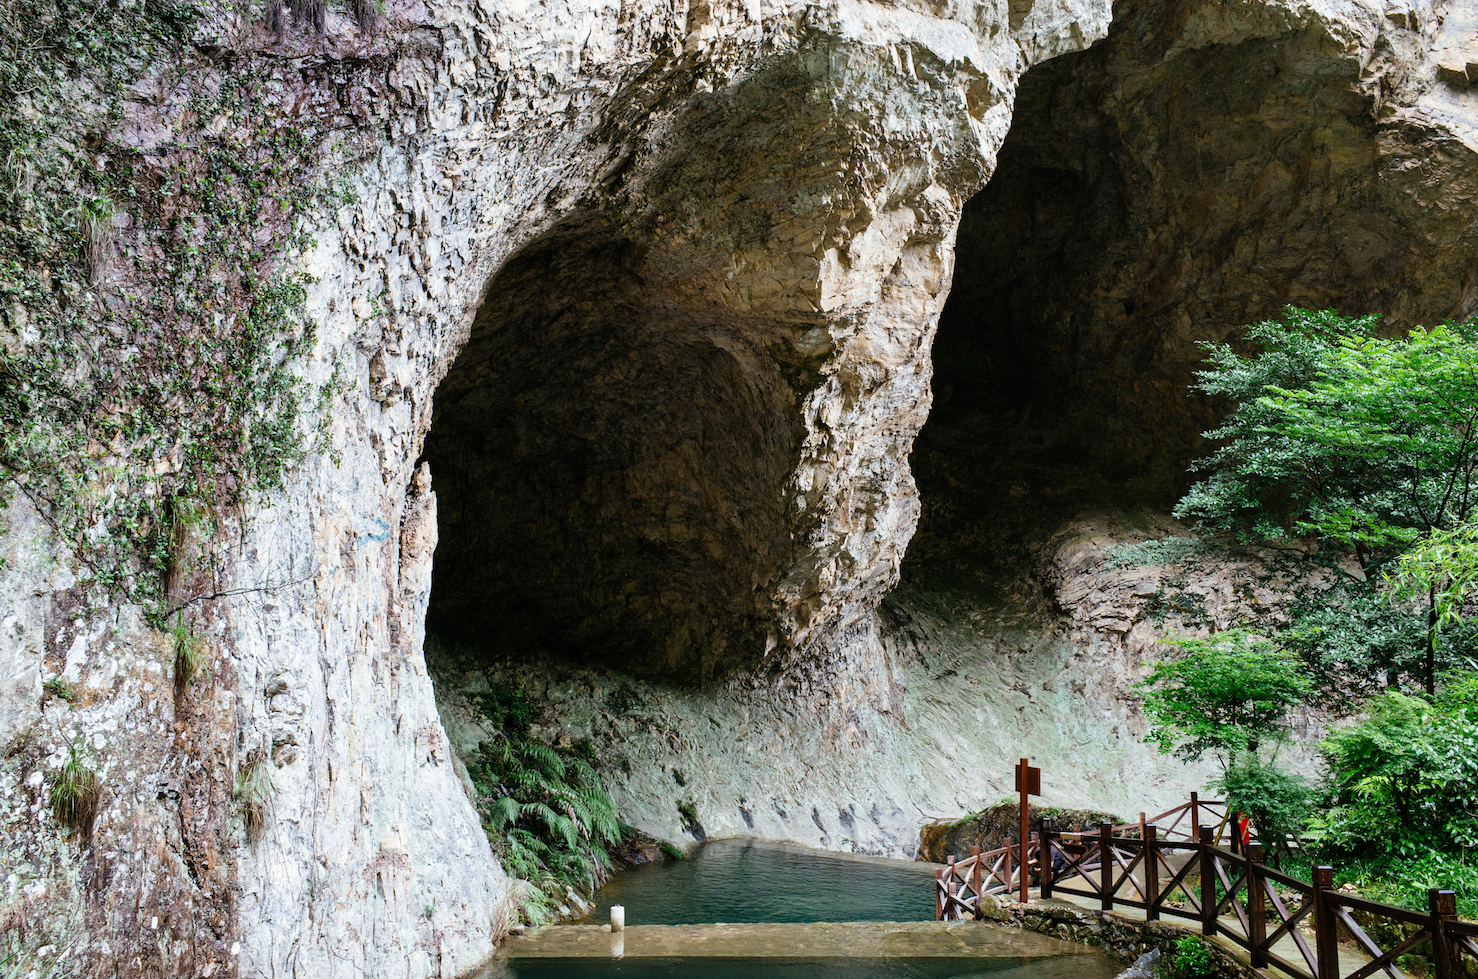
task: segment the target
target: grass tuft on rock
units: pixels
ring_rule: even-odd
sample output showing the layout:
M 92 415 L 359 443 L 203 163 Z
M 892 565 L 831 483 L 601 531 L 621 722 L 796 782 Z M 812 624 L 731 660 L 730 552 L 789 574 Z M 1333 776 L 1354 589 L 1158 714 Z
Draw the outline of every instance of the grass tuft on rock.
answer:
M 75 742 L 69 747 L 67 760 L 50 776 L 51 806 L 54 816 L 64 826 L 88 839 L 100 806 L 101 790 L 99 775 L 88 763 Z
M 238 775 L 235 797 L 241 807 L 246 838 L 251 843 L 259 842 L 263 837 L 269 824 L 274 786 L 274 770 L 264 750 L 259 748 L 250 752 Z
M 207 648 L 205 643 L 184 620 L 181 613 L 173 630 L 174 650 L 174 681 L 175 695 L 178 700 L 202 672 L 207 662 Z

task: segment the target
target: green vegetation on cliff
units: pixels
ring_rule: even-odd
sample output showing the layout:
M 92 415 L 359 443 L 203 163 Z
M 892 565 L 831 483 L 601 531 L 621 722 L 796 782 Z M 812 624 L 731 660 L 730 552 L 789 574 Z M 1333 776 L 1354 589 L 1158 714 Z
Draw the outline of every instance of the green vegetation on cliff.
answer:
M 1206 475 L 1180 502 L 1176 515 L 1196 520 L 1203 539 L 1174 542 L 1179 551 L 1251 545 L 1325 571 L 1326 586 L 1308 589 L 1292 607 L 1290 627 L 1254 638 L 1245 628 L 1170 643 L 1180 649 L 1159 662 L 1145 684 L 1153 742 L 1186 758 L 1208 748 L 1221 753 L 1228 805 L 1253 815 L 1266 841 L 1300 836 L 1313 859 L 1356 867 L 1364 890 L 1408 903 L 1429 885 L 1456 888 L 1469 915 L 1478 907 L 1478 872 L 1469 859 L 1478 831 L 1478 633 L 1467 620 L 1478 577 L 1478 531 L 1471 522 L 1478 507 L 1478 323 L 1448 324 L 1385 339 L 1375 334 L 1376 319 L 1289 309 L 1283 321 L 1249 325 L 1250 355 L 1223 344 L 1206 344 L 1210 366 L 1200 374 L 1199 390 L 1234 403 L 1219 429 L 1206 433 L 1219 447 L 1197 467 Z M 1324 702 L 1357 707 L 1359 723 L 1336 731 L 1321 746 L 1327 775 L 1313 787 L 1279 769 L 1257 747 L 1284 739 L 1285 711 L 1322 693 Z M 1273 684 L 1277 671 L 1296 676 L 1295 655 L 1314 683 Z
M 1464 527 L 1478 503 L 1478 325 L 1449 323 L 1388 339 L 1375 336 L 1376 317 L 1345 318 L 1332 311 L 1312 312 L 1289 307 L 1283 322 L 1265 321 L 1248 326 L 1247 341 L 1256 351 L 1244 356 L 1227 344 L 1205 344 L 1210 366 L 1199 374 L 1198 390 L 1235 403 L 1220 427 L 1205 434 L 1220 446 L 1196 467 L 1207 475 L 1178 503 L 1176 515 L 1194 519 L 1203 532 L 1237 543 L 1274 547 L 1309 541 L 1354 553 L 1363 573 L 1306 602 L 1294 626 L 1292 643 L 1320 673 L 1382 671 L 1389 680 L 1420 673 L 1430 694 L 1442 669 L 1478 662 L 1474 630 L 1455 630 L 1439 656 L 1438 629 L 1462 616 L 1438 603 L 1440 568 L 1430 569 L 1426 588 L 1391 590 L 1384 577 L 1408 550 Z
M 550 920 L 561 905 L 567 904 L 570 887 L 593 892 L 612 868 L 610 848 L 620 843 L 624 829 L 594 767 L 594 751 L 588 740 L 571 746 L 544 743 L 532 734 L 533 709 L 521 688 L 500 685 L 474 698 L 495 733 L 468 762 L 469 773 L 479 796 L 479 808 L 488 837 L 506 872 L 530 883 L 521 908 L 531 924 Z
M 1179 649 L 1181 655 L 1160 660 L 1139 686 L 1146 691 L 1143 708 L 1152 725 L 1147 739 L 1165 752 L 1187 760 L 1199 759 L 1207 750 L 1215 754 L 1225 773 L 1249 756 L 1255 760 L 1261 747 L 1282 745 L 1290 739 L 1283 720 L 1289 709 L 1300 702 L 1309 688 L 1309 680 L 1295 660 L 1264 637 L 1237 628 L 1203 640 L 1180 636 L 1164 642 Z
M 311 244 L 307 220 L 338 203 L 324 167 L 330 125 L 283 103 L 278 59 L 244 57 L 208 85 L 183 84 L 193 71 L 206 71 L 196 47 L 229 12 L 224 3 L 100 2 L 80 17 L 55 0 L 17 0 L 0 10 L 0 38 L 0 213 L 0 505 L 18 492 L 28 498 L 79 563 L 82 577 L 146 605 L 160 622 L 170 613 L 163 585 L 177 559 L 182 513 L 214 514 L 280 486 L 308 440 L 300 419 L 317 397 L 303 378 L 303 359 L 315 347 L 315 329 L 304 308 L 306 276 L 292 258 Z

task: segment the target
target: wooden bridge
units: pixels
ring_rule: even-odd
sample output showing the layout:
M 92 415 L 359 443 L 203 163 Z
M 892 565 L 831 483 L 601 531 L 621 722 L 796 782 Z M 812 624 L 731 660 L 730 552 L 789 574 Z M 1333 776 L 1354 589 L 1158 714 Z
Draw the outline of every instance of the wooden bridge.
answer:
M 1220 936 L 1249 953 L 1254 969 L 1275 968 L 1294 979 L 1363 979 L 1382 972 L 1390 979 L 1406 979 L 1396 966 L 1397 959 L 1426 945 L 1434 979 L 1470 979 L 1478 974 L 1478 924 L 1457 919 L 1455 892 L 1431 888 L 1425 914 L 1333 890 L 1333 870 L 1326 866 L 1315 868 L 1313 884 L 1265 866 L 1261 842 L 1242 844 L 1223 802 L 1200 800 L 1194 793 L 1190 802 L 1140 822 L 1116 825 L 1104 821 L 1090 834 L 1063 834 L 1045 820 L 1022 854 L 1019 842 L 950 862 L 936 874 L 936 918 L 983 917 L 979 895 L 1015 894 L 1034 881 L 1043 900 L 1058 894 L 1097 900 L 1102 911 L 1121 907 L 1141 909 L 1148 921 L 1167 916 L 1198 921 L 1203 936 Z M 1352 912 L 1405 927 L 1388 930 L 1408 936 L 1383 949 L 1356 920 Z M 1369 958 L 1354 964 L 1340 962 L 1339 940 L 1348 939 Z

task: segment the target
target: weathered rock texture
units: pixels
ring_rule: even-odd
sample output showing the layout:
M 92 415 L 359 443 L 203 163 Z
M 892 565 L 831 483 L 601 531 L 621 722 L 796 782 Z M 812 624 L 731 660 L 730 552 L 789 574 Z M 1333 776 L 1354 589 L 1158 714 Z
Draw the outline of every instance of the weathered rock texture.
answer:
M 1191 925 L 1169 920 L 1144 921 L 1125 914 L 1075 907 L 1064 902 L 1040 904 L 1024 904 L 998 901 L 985 913 L 988 919 L 1047 935 L 1099 947 L 1128 965 L 1150 950 L 1159 950 L 1161 962 L 1172 961 L 1177 953 L 1177 944 L 1184 936 L 1198 934 Z M 1210 975 L 1222 979 L 1247 979 L 1256 974 L 1242 950 L 1225 939 L 1204 939 L 1204 945 L 1211 954 Z
M 1035 412 L 1034 427 L 1118 482 L 1136 482 L 1144 493 L 1174 490 L 1219 407 L 1184 395 L 1199 360 L 1197 341 L 1226 339 L 1240 324 L 1276 316 L 1285 304 L 1382 315 L 1392 331 L 1474 313 L 1478 247 L 1478 136 L 1475 94 L 1439 71 L 1439 62 L 1478 58 L 1478 35 L 1470 5 L 1423 2 L 1245 4 L 1128 0 L 1118 4 L 1108 38 L 1088 51 L 1046 63 L 1023 80 L 1012 129 L 989 187 L 966 208 L 957 248 L 959 269 L 939 333 L 939 378 L 960 394 Z
M 927 824 L 921 827 L 918 860 L 941 864 L 952 858 L 965 858 L 971 856 L 973 847 L 988 852 L 1018 841 L 1020 834 L 1020 802 L 994 805 L 960 819 Z M 1044 810 L 1041 806 L 1028 804 L 1028 838 L 1041 831 L 1043 817 L 1049 817 L 1059 830 L 1075 831 L 1081 828 L 1095 830 L 1103 820 L 1118 824 L 1124 822 L 1123 818 L 1108 812 L 1078 809 L 1058 809 Z
M 309 453 L 281 493 L 216 517 L 208 540 L 192 543 L 201 572 L 169 586 L 208 648 L 207 669 L 178 702 L 172 695 L 173 642 L 74 573 L 76 557 L 47 542 L 44 502 L 14 497 L 6 520 L 4 737 L 19 746 L 5 764 L 6 836 L 24 873 L 9 884 L 26 914 L 78 925 L 59 936 L 68 954 L 99 974 L 456 975 L 487 954 L 499 933 L 508 890 L 449 755 L 421 651 L 432 547 L 444 541 L 447 572 L 489 589 L 463 596 L 464 610 L 530 600 L 535 616 L 566 603 L 557 641 L 640 634 L 652 646 L 624 643 L 631 666 L 696 676 L 776 650 L 825 652 L 824 632 L 870 611 L 893 581 L 918 508 L 904 457 L 928 406 L 929 339 L 950 278 L 952 238 L 961 206 L 988 178 L 1024 68 L 1103 34 L 1104 3 L 1007 5 L 471 3 L 395 0 L 370 31 L 341 13 L 299 3 L 280 34 L 225 4 L 126 93 L 73 90 L 84 162 L 102 172 L 106 146 L 126 154 L 153 187 L 189 180 L 192 145 L 239 145 L 295 126 L 331 134 L 321 152 L 352 200 L 307 222 L 314 244 L 290 258 L 312 277 L 306 305 L 318 338 L 303 371 L 319 395 Z M 144 267 L 189 257 L 153 247 L 127 213 L 89 240 L 90 278 L 65 290 L 124 312 Z M 44 776 L 85 740 L 103 783 L 103 809 L 89 839 L 58 843 Z M 417 469 L 439 382 L 450 372 L 444 410 L 449 436 L 431 449 L 448 467 L 448 524 L 439 525 L 427 470 Z M 281 97 L 258 116 L 213 107 L 224 77 L 249 70 Z M 478 548 L 511 528 L 506 548 L 548 551 L 547 562 L 501 564 L 512 582 L 477 572 Z M 25 309 L 7 312 L 6 350 L 28 344 Z M 83 692 L 72 703 L 48 696 L 42 682 L 60 673 Z M 500 412 L 525 412 L 511 433 Z M 190 214 L 169 225 L 188 239 Z M 260 840 L 245 827 L 264 815 Z
M 434 544 L 446 621 L 604 655 L 607 666 L 690 677 L 773 664 L 771 680 L 668 699 L 658 715 L 589 721 L 630 746 L 632 778 L 615 786 L 637 821 L 664 836 L 682 832 L 665 764 L 713 770 L 698 813 L 714 829 L 877 849 L 903 848 L 921 818 L 973 806 L 1000 785 L 992 757 L 1015 757 L 1024 739 L 1076 765 L 1073 786 L 1102 787 L 1100 805 L 1159 786 L 1119 683 L 1076 647 L 969 599 L 915 590 L 877 620 L 920 511 L 906 456 L 929 407 L 930 342 L 951 278 L 958 215 L 992 171 L 1024 69 L 1103 36 L 1104 2 L 958 3 L 394 0 L 372 34 L 330 8 L 322 37 L 295 22 L 282 37 L 225 9 L 106 113 L 82 90 L 72 161 L 101 169 L 107 139 L 131 148 L 149 181 L 190 179 L 173 168 L 192 140 L 249 146 L 261 127 L 311 123 L 336 138 L 330 160 L 353 200 L 308 222 L 316 243 L 292 258 L 313 277 L 307 302 L 318 340 L 303 370 L 320 393 L 312 451 L 279 494 L 217 519 L 194 577 L 170 582 L 210 647 L 207 673 L 176 703 L 170 639 L 78 578 L 76 559 L 49 541 L 43 502 L 14 498 L 5 519 L 0 735 L 14 746 L 2 769 L 9 900 L 61 922 L 83 969 L 106 975 L 455 975 L 487 953 L 498 935 L 508 891 L 451 759 L 421 650 Z M 1287 300 L 1379 303 L 1401 324 L 1469 308 L 1474 97 L 1448 67 L 1472 26 L 1444 6 L 1135 0 L 1122 6 L 1114 39 L 1041 80 L 1016 111 L 1022 135 L 1005 180 L 972 208 L 960 296 L 999 311 L 952 360 L 1000 385 L 1015 374 L 1105 449 L 1146 460 L 1149 427 L 1177 432 L 1173 456 L 1204 422 L 1179 400 L 1194 341 Z M 88 840 L 59 841 L 43 777 L 85 740 L 104 782 L 103 808 Z M 139 268 L 179 258 L 142 248 L 126 220 L 88 245 L 96 279 L 125 308 Z M 198 115 L 227 76 L 252 68 L 281 99 L 267 119 Z M 271 766 L 263 837 L 248 841 L 238 781 L 256 766 Z M 6 350 L 28 343 L 24 315 L 7 311 Z M 42 691 L 58 673 L 81 691 L 70 704 Z M 442 518 L 432 488 L 446 468 Z
M 908 582 L 887 599 L 870 670 L 717 684 L 699 689 L 563 661 L 519 659 L 490 663 L 473 647 L 435 651 L 431 664 L 444 725 L 456 750 L 471 753 L 488 734 L 472 701 L 491 686 L 517 684 L 537 706 L 535 733 L 555 743 L 591 739 L 605 782 L 627 819 L 655 835 L 681 842 L 750 835 L 872 855 L 914 857 L 923 823 L 952 820 L 1012 798 L 1012 766 L 1024 753 L 1043 769 L 1043 805 L 1133 815 L 1179 805 L 1216 775 L 1214 761 L 1188 765 L 1165 758 L 1142 740 L 1147 728 L 1131 684 L 1144 675 L 1158 640 L 1173 633 L 1204 635 L 1214 623 L 1275 624 L 1299 589 L 1318 585 L 1255 556 L 1193 555 L 1164 563 L 1115 560 L 1125 546 L 1183 531 L 1171 521 L 1139 512 L 1103 512 L 1044 531 L 1040 564 L 1024 570 L 1039 591 L 1059 594 L 1062 604 L 1033 598 L 1024 584 L 1015 596 Z M 1322 735 L 1321 718 L 1303 713 L 1293 719 L 1296 743 L 1279 756 L 1297 770 L 1314 767 L 1310 745 Z
M 629 669 L 702 677 L 727 667 L 754 667 L 769 651 L 826 650 L 822 635 L 867 614 L 893 583 L 918 510 L 905 458 L 928 407 L 928 347 L 952 269 L 950 244 L 961 205 L 984 181 L 1009 117 L 1014 78 L 1031 60 L 1080 46 L 1103 27 L 1103 9 L 1041 6 L 1011 28 L 1004 9 L 986 6 L 935 11 L 843 5 L 774 17 L 736 12 L 691 11 L 688 57 L 660 61 L 592 113 L 582 182 L 546 194 L 540 232 L 495 278 L 464 352 L 437 393 L 436 418 L 427 448 L 449 516 L 460 529 L 439 552 L 433 622 L 526 646 L 531 639 L 606 656 Z

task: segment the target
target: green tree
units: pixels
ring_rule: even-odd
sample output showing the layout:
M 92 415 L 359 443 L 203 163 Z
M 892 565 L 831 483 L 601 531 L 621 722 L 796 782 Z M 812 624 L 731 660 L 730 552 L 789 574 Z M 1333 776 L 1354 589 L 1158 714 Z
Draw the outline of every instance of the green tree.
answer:
M 1271 391 L 1310 388 L 1332 359 L 1340 336 L 1372 337 L 1377 317 L 1345 319 L 1332 312 L 1314 312 L 1288 307 L 1284 322 L 1262 321 L 1248 325 L 1244 343 L 1257 352 L 1244 357 L 1226 343 L 1202 343 L 1208 367 L 1199 372 L 1193 388 L 1233 406 L 1218 428 L 1204 434 L 1219 444 L 1215 451 L 1192 468 L 1209 474 L 1192 488 L 1177 505 L 1175 515 L 1195 520 L 1201 528 L 1242 542 L 1259 543 L 1301 536 L 1299 516 L 1329 489 L 1307 475 L 1306 449 L 1283 428 L 1281 411 L 1267 399 Z
M 1255 760 L 1263 746 L 1277 747 L 1290 739 L 1284 720 L 1290 708 L 1300 703 L 1311 686 L 1297 659 L 1264 637 L 1243 629 L 1234 629 L 1203 639 L 1178 637 L 1162 641 L 1177 648 L 1180 654 L 1159 661 L 1138 687 L 1145 690 L 1143 710 L 1152 725 L 1147 739 L 1162 751 L 1188 761 L 1200 759 L 1208 750 L 1216 756 L 1225 774 L 1240 762 Z
M 1421 676 L 1425 652 L 1425 622 L 1410 603 L 1392 601 L 1389 592 L 1370 580 L 1340 577 L 1325 589 L 1303 589 L 1289 608 L 1291 626 L 1276 634 L 1279 644 L 1298 655 L 1328 688 L 1319 692 L 1327 707 L 1340 711 L 1389 685 L 1400 675 Z M 1466 631 L 1452 630 L 1448 638 L 1459 641 L 1454 648 L 1471 649 Z
M 1463 622 L 1465 609 L 1478 595 L 1478 527 L 1464 525 L 1453 529 L 1436 531 L 1400 556 L 1395 574 L 1389 577 L 1395 586 L 1395 598 L 1425 602 L 1427 609 L 1426 651 L 1429 693 L 1433 692 L 1430 679 L 1434 675 L 1438 637 L 1444 627 Z M 1478 667 L 1478 663 L 1469 661 L 1468 667 Z
M 1195 520 L 1204 529 L 1239 541 L 1265 543 L 1296 538 L 1319 538 L 1353 550 L 1364 568 L 1394 557 L 1422 540 L 1465 524 L 1478 502 L 1478 326 L 1447 324 L 1388 339 L 1373 336 L 1375 317 L 1347 319 L 1331 311 L 1311 312 L 1289 308 L 1283 323 L 1267 321 L 1249 326 L 1247 338 L 1260 352 L 1244 357 L 1226 344 L 1205 344 L 1210 367 L 1198 375 L 1198 390 L 1236 403 L 1220 428 L 1206 434 L 1221 445 L 1197 467 L 1208 474 L 1180 501 L 1175 514 Z M 1429 693 L 1435 685 L 1438 620 L 1435 589 L 1427 590 L 1426 677 Z
M 1478 845 L 1478 673 L 1453 679 L 1435 698 L 1388 691 L 1366 702 L 1366 717 L 1356 726 L 1335 732 L 1321 746 L 1330 775 L 1331 789 L 1327 814 L 1316 820 L 1316 836 L 1327 849 L 1361 855 L 1419 857 L 1428 852 L 1461 853 Z
M 1266 843 L 1272 842 L 1275 863 L 1281 867 L 1281 855 L 1289 850 L 1288 839 L 1299 836 L 1309 814 L 1309 806 L 1313 793 L 1309 785 L 1302 779 L 1249 755 L 1226 770 L 1212 785 L 1223 791 L 1228 810 L 1246 813 L 1257 828 L 1260 839 Z

